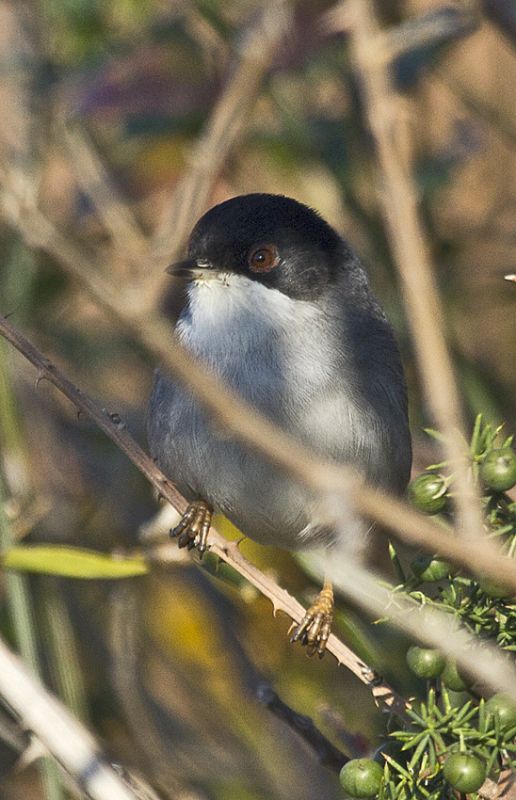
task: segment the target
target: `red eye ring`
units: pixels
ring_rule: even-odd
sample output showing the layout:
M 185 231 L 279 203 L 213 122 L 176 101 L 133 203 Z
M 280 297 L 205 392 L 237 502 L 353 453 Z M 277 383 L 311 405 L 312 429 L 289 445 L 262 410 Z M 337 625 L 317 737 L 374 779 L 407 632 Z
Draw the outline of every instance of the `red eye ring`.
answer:
M 248 258 L 248 264 L 249 268 L 252 272 L 263 273 L 269 272 L 279 265 L 281 259 L 277 248 L 274 244 L 266 243 L 254 247 L 249 251 Z

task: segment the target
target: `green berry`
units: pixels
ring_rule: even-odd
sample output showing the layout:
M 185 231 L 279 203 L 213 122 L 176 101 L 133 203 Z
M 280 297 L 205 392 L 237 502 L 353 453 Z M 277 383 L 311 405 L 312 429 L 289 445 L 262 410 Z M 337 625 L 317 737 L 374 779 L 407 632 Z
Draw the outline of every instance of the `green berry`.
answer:
M 434 558 L 424 555 L 420 555 L 413 560 L 411 564 L 412 572 L 423 582 L 433 582 L 441 580 L 449 576 L 452 569 L 451 565 L 447 562 L 438 558 Z
M 481 787 L 485 780 L 486 776 L 486 767 L 476 756 L 465 753 L 454 753 L 448 757 L 444 765 L 443 773 L 446 780 L 453 788 L 462 793 L 468 793 L 475 792 Z
M 340 781 L 342 786 L 348 795 L 353 798 L 375 798 L 380 789 L 383 777 L 383 770 L 380 765 L 371 759 L 365 758 L 351 760 L 345 764 L 340 773 Z
M 446 495 L 447 487 L 445 479 L 440 475 L 429 473 L 418 475 L 418 477 L 408 486 L 408 496 L 411 503 L 419 510 L 429 515 L 436 514 L 443 510 L 446 504 Z
M 493 695 L 485 704 L 486 715 L 496 717 L 499 721 L 501 730 L 508 730 L 516 725 L 516 702 L 509 696 L 502 693 Z
M 454 691 L 458 692 L 466 690 L 470 684 L 459 671 L 455 661 L 448 661 L 441 675 L 441 679 L 446 687 Z
M 516 453 L 509 447 L 505 447 L 489 451 L 480 465 L 479 471 L 480 477 L 485 486 L 496 491 L 505 491 L 511 489 L 516 483 Z
M 421 678 L 429 679 L 438 677 L 444 669 L 446 662 L 444 657 L 438 650 L 426 648 L 422 648 L 417 646 L 411 646 L 407 652 L 406 657 L 407 663 L 411 671 L 416 675 Z

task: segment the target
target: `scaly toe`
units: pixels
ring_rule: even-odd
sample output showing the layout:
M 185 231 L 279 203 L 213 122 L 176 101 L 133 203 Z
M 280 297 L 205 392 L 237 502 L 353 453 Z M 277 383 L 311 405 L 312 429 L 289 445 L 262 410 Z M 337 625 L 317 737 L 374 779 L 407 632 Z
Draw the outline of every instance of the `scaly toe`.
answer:
M 197 548 L 201 558 L 207 548 L 207 540 L 212 518 L 213 510 L 206 502 L 202 501 L 192 501 L 188 506 L 180 521 L 176 527 L 170 531 L 170 536 L 177 539 L 179 548 L 185 547 L 190 550 Z
M 316 653 L 322 658 L 330 635 L 333 616 L 333 593 L 330 583 L 326 584 L 314 603 L 307 611 L 299 624 L 293 624 L 289 630 L 290 642 L 294 643 L 298 641 L 307 648 L 307 655 L 312 656 Z

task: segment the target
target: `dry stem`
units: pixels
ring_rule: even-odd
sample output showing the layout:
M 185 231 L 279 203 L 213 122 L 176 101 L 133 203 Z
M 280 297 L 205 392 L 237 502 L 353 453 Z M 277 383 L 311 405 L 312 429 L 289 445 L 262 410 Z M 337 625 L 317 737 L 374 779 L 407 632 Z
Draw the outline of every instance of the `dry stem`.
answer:
M 250 117 L 252 108 L 258 96 L 263 79 L 290 23 L 290 4 L 284 0 L 278 0 L 271 5 L 265 7 L 258 18 L 245 34 L 239 48 L 239 60 L 229 81 L 217 103 L 191 158 L 190 167 L 176 188 L 163 214 L 163 219 L 155 234 L 153 248 L 159 263 L 165 265 L 174 259 L 186 241 L 192 226 L 192 220 L 196 220 L 205 209 L 212 187 L 229 155 L 242 133 Z
M 187 502 L 134 440 L 116 414 L 112 415 L 100 407 L 86 394 L 69 381 L 64 374 L 8 323 L 4 318 L 0 317 L 0 332 L 38 369 L 40 378 L 46 378 L 73 402 L 78 409 L 95 421 L 98 425 L 130 459 L 154 486 L 163 498 L 170 502 L 180 513 L 186 509 Z M 290 594 L 249 562 L 240 552 L 236 542 L 229 542 L 212 527 L 209 540 L 210 550 L 235 569 L 272 602 L 275 612 L 281 610 L 297 623 L 304 617 L 305 609 Z M 326 649 L 367 685 L 375 684 L 372 691 L 386 704 L 401 711 L 405 702 L 395 694 L 391 688 L 382 682 L 377 686 L 377 675 L 335 636 L 331 635 Z M 176 548 L 175 543 L 169 542 L 163 545 L 155 546 L 151 552 L 152 559 L 164 563 L 175 560 L 172 556 Z
M 135 795 L 116 774 L 104 759 L 94 738 L 68 711 L 57 699 L 48 693 L 19 658 L 10 651 L 2 640 L 0 640 L 0 694 L 20 718 L 25 728 L 33 732 L 49 751 L 77 781 L 94 800 L 137 800 Z
M 296 479 L 324 498 L 330 496 L 342 498 L 343 509 L 352 503 L 356 511 L 390 529 L 402 540 L 425 547 L 478 574 L 489 576 L 516 590 L 516 565 L 513 560 L 503 556 L 499 548 L 483 538 L 475 537 L 466 547 L 451 534 L 446 533 L 434 523 L 387 494 L 363 485 L 350 468 L 323 461 L 241 400 L 187 352 L 172 335 L 168 320 L 148 312 L 142 320 L 137 295 L 126 295 L 107 281 L 78 247 L 60 233 L 33 203 L 28 204 L 25 182 L 19 187 L 9 172 L 4 172 L 3 210 L 6 217 L 20 232 L 31 246 L 40 248 L 51 254 L 82 285 L 122 328 L 147 348 L 149 352 L 185 385 L 208 411 L 214 420 L 272 462 L 291 473 Z
M 117 414 L 109 414 L 65 377 L 51 362 L 42 355 L 4 319 L 0 317 L 0 333 L 6 338 L 38 368 L 41 377 L 45 377 L 56 386 L 82 411 L 95 421 L 104 432 L 122 449 L 165 499 L 181 512 L 186 508 L 187 502 L 132 438 Z M 445 638 L 445 650 L 453 648 L 457 661 L 494 688 L 512 692 L 516 683 L 516 674 L 492 649 L 486 662 L 470 664 L 469 650 L 476 640 L 464 632 L 450 631 L 446 615 L 422 611 L 416 614 L 413 605 L 397 596 L 389 609 L 389 618 L 416 637 L 436 646 Z M 282 610 L 297 623 L 303 618 L 305 610 L 291 595 L 249 562 L 241 553 L 236 542 L 229 542 L 212 528 L 209 541 L 211 551 L 235 569 L 272 602 L 275 611 Z M 341 563 L 334 565 L 335 574 L 331 576 L 342 592 L 375 614 L 383 614 L 390 599 L 388 591 L 378 587 L 370 574 L 355 564 Z M 363 682 L 370 686 L 377 702 L 400 713 L 405 706 L 405 702 L 360 659 L 333 634 L 329 638 L 327 649 Z M 170 542 L 154 548 L 151 554 L 152 558 L 161 562 L 174 561 L 176 545 Z M 476 542 L 466 549 L 460 541 L 439 533 L 444 540 L 455 545 L 455 555 L 472 552 Z M 355 493 L 375 497 L 375 492 L 356 485 Z M 385 496 L 385 500 L 402 506 L 399 502 Z M 482 541 L 481 546 L 491 547 Z
M 483 535 L 480 505 L 470 478 L 465 453 L 465 441 L 460 403 L 450 358 L 443 334 L 443 315 L 427 245 L 418 217 L 418 195 L 411 173 L 411 143 L 404 112 L 405 102 L 394 91 L 387 66 L 373 55 L 372 44 L 381 33 L 369 0 L 350 0 L 347 6 L 351 19 L 352 48 L 355 63 L 362 82 L 362 91 L 369 125 L 375 140 L 381 185 L 380 202 L 403 287 L 408 316 L 429 407 L 443 436 L 447 458 L 455 474 L 456 500 L 460 533 L 471 538 Z

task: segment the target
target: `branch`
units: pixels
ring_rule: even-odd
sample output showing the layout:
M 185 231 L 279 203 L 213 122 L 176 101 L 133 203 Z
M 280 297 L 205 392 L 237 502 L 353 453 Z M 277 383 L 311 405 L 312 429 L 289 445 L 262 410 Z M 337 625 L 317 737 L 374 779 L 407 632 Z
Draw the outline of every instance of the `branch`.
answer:
M 187 502 L 151 459 L 144 452 L 131 436 L 117 414 L 111 414 L 97 405 L 94 400 L 68 380 L 64 374 L 8 323 L 5 318 L 0 317 L 0 333 L 18 349 L 38 370 L 40 378 L 45 378 L 55 385 L 82 412 L 93 420 L 129 458 L 156 489 L 160 495 L 181 513 L 187 508 Z M 272 602 L 275 612 L 281 610 L 297 623 L 301 621 L 305 613 L 303 606 L 285 590 L 278 586 L 273 580 L 251 564 L 240 552 L 236 542 L 229 542 L 212 527 L 210 531 L 210 551 L 234 568 Z M 406 705 L 388 685 L 378 680 L 378 676 L 332 633 L 326 649 L 333 654 L 339 663 L 343 664 L 364 683 L 372 687 L 375 693 L 382 694 L 382 700 L 389 706 L 401 710 Z M 170 542 L 164 545 L 155 546 L 151 552 L 151 559 L 163 563 L 174 559 L 168 554 L 176 552 L 176 544 Z
M 58 700 L 44 689 L 19 658 L 14 655 L 0 638 L 0 694 L 20 718 L 24 726 L 33 732 L 55 758 L 75 779 L 78 784 L 95 800 L 137 800 L 136 796 L 116 774 L 104 758 L 95 739 L 68 711 Z
M 250 26 L 239 45 L 239 60 L 230 79 L 214 109 L 190 159 L 190 168 L 178 184 L 163 214 L 163 219 L 154 236 L 154 251 L 159 263 L 170 263 L 183 246 L 191 230 L 192 220 L 196 220 L 205 209 L 214 183 L 228 157 L 249 121 L 264 78 L 280 43 L 290 24 L 291 15 L 288 0 L 277 0 L 273 4 L 265 7 L 256 22 Z
M 368 122 L 375 141 L 381 185 L 379 200 L 402 283 L 407 311 L 428 404 L 438 427 L 443 434 L 446 456 L 455 474 L 456 491 L 455 496 L 460 534 L 471 539 L 480 538 L 483 533 L 480 502 L 469 476 L 468 464 L 465 455 L 462 413 L 451 361 L 443 333 L 443 315 L 427 244 L 418 216 L 418 193 L 411 174 L 412 143 L 403 106 L 407 102 L 396 95 L 386 65 L 371 54 L 371 45 L 377 38 L 380 31 L 370 0 L 350 0 L 347 6 L 351 19 L 351 39 L 353 58 L 362 83 L 362 93 Z
M 300 714 L 285 704 L 273 689 L 267 684 L 260 684 L 257 689 L 257 697 L 260 703 L 266 707 L 276 716 L 283 721 L 309 744 L 315 751 L 321 764 L 338 773 L 344 765 L 350 759 L 331 743 L 319 730 L 308 716 Z
M 331 565 L 332 574 L 329 575 L 343 594 L 375 615 L 384 615 L 387 607 L 390 621 L 404 629 L 416 638 L 425 641 L 455 657 L 458 663 L 496 690 L 503 689 L 513 694 L 516 686 L 516 671 L 488 644 L 485 651 L 489 658 L 471 661 L 472 648 L 478 645 L 478 640 L 464 631 L 450 630 L 449 619 L 445 614 L 422 608 L 415 614 L 415 607 L 409 600 L 380 586 L 369 572 L 353 561 L 334 560 Z M 180 512 L 186 508 L 187 502 L 128 433 L 118 414 L 109 414 L 72 383 L 5 320 L 0 316 L 0 333 L 39 369 L 40 377 L 45 377 L 64 393 L 78 408 L 95 421 L 99 426 L 131 460 L 156 488 L 163 498 L 167 500 Z M 275 612 L 280 609 L 296 622 L 300 622 L 305 612 L 304 608 L 285 590 L 249 562 L 240 552 L 236 542 L 229 542 L 211 527 L 209 544 L 211 551 L 235 569 L 272 602 Z M 378 704 L 401 713 L 407 704 L 384 681 L 335 636 L 331 633 L 327 646 L 328 650 L 363 682 L 370 687 Z M 466 549 L 461 541 L 441 532 L 439 536 L 447 543 L 447 554 L 455 553 L 455 561 L 466 558 L 478 547 L 493 549 L 487 542 L 473 542 Z M 150 554 L 151 560 L 176 562 L 176 545 L 169 542 L 153 549 Z M 399 502 L 384 495 L 383 502 L 403 507 Z M 364 497 L 372 496 L 377 501 L 377 493 L 367 489 Z M 501 557 L 502 564 L 515 566 L 512 560 Z M 363 495 L 364 488 L 356 488 Z
M 148 243 L 137 221 L 131 212 L 127 203 L 119 196 L 110 178 L 91 141 L 77 126 L 70 123 L 65 119 L 61 119 L 56 126 L 70 157 L 70 164 L 79 186 L 92 202 L 104 227 L 110 235 L 115 252 L 131 265 L 141 268 L 141 264 L 150 257 Z
M 64 269 L 77 280 L 118 325 L 143 346 L 188 388 L 209 413 L 212 419 L 273 463 L 288 472 L 330 506 L 334 515 L 336 498 L 345 509 L 352 505 L 356 512 L 389 529 L 400 539 L 413 545 L 421 546 L 480 575 L 491 577 L 516 591 L 516 563 L 503 555 L 499 547 L 483 538 L 471 539 L 466 547 L 450 533 L 443 532 L 442 528 L 407 505 L 377 489 L 366 486 L 351 468 L 325 461 L 280 429 L 242 400 L 187 352 L 172 335 L 168 321 L 164 318 L 146 311 L 144 318 L 140 316 L 139 293 L 124 294 L 101 275 L 91 260 L 72 242 L 65 238 L 37 208 L 33 202 L 27 203 L 27 178 L 20 183 L 18 174 L 13 177 L 4 169 L 3 211 L 6 218 L 25 238 L 29 245 L 43 249 L 59 261 Z M 4 321 L 1 327 L 7 339 L 15 331 Z M 10 340 L 16 346 L 16 335 Z

